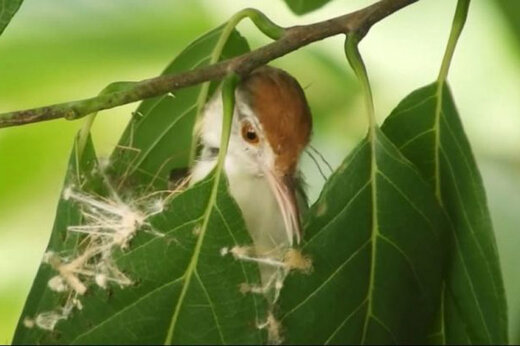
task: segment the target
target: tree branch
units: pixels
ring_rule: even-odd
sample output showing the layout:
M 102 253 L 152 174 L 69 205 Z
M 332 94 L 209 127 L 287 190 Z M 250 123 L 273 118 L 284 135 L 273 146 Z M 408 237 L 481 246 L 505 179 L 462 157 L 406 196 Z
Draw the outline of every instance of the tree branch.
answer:
M 286 28 L 281 38 L 269 44 L 248 53 L 205 67 L 174 75 L 165 75 L 140 81 L 127 89 L 82 100 L 26 110 L 0 114 L 0 128 L 21 125 L 60 118 L 77 119 L 94 112 L 119 106 L 140 100 L 157 96 L 207 81 L 219 80 L 232 71 L 241 75 L 245 75 L 255 68 L 316 41 L 339 34 L 357 33 L 362 38 L 375 23 L 404 7 L 409 5 L 419 0 L 382 0 L 374 4 L 358 11 L 314 24 Z

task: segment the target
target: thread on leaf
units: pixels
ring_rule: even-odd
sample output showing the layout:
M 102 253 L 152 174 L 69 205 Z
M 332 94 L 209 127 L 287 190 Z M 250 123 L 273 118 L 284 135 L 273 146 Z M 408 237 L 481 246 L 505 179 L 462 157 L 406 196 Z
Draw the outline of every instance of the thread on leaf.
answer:
M 51 250 L 46 252 L 41 262 L 50 265 L 58 274 L 50 278 L 47 284 L 52 291 L 68 295 L 66 303 L 53 310 L 39 313 L 34 319 L 28 318 L 33 324 L 41 329 L 52 331 L 59 321 L 67 319 L 74 309 L 81 310 L 83 305 L 80 299 L 92 285 L 105 289 L 111 284 L 115 284 L 123 288 L 132 284 L 132 280 L 124 273 L 118 267 L 113 256 L 115 251 L 128 249 L 131 241 L 138 232 L 144 232 L 160 237 L 165 235 L 153 229 L 148 219 L 164 210 L 166 201 L 171 191 L 164 191 L 137 198 L 123 199 L 110 185 L 111 197 L 104 197 L 83 191 L 72 185 L 65 188 L 63 192 L 63 199 L 75 203 L 79 208 L 82 218 L 82 224 L 68 226 L 67 231 L 71 233 L 80 234 L 82 238 L 77 247 L 72 250 L 73 255 L 64 256 Z M 23 323 L 29 328 L 30 323 Z
M 24 320 L 24 326 L 28 328 L 33 328 L 35 324 L 39 328 L 44 330 L 53 331 L 57 323 L 61 320 L 66 320 L 69 316 L 75 307 L 79 310 L 83 309 L 83 306 L 81 302 L 77 297 L 77 293 L 70 292 L 67 299 L 66 303 L 62 306 L 54 310 L 48 311 L 43 312 L 36 315 L 34 319 L 26 317 Z
M 42 329 L 50 331 L 53 331 L 56 325 L 60 320 L 68 318 L 62 313 L 61 313 L 54 311 L 47 311 L 49 312 L 44 312 L 37 315 L 35 321 L 36 326 L 37 326 Z
M 48 281 L 48 285 L 51 290 L 57 292 L 63 292 L 67 290 L 69 288 L 68 287 L 63 279 L 60 275 L 58 275 L 53 277 Z
M 257 325 L 259 329 L 268 329 L 268 344 L 279 344 L 283 341 L 281 333 L 281 324 L 274 316 L 273 311 L 278 300 L 286 278 L 289 273 L 294 270 L 299 271 L 305 274 L 309 274 L 312 270 L 312 262 L 311 258 L 305 255 L 298 249 L 292 248 L 288 248 L 284 251 L 277 251 L 273 251 L 271 256 L 257 256 L 253 247 L 249 246 L 235 246 L 230 249 L 226 247 L 221 248 L 219 252 L 221 256 L 232 255 L 236 260 L 256 263 L 274 268 L 274 270 L 267 281 L 262 285 L 258 285 L 247 283 L 241 283 L 238 288 L 243 295 L 248 293 L 265 295 L 270 304 L 268 314 L 265 321 Z
M 23 323 L 25 327 L 30 329 L 34 327 L 35 325 L 35 321 L 31 318 L 25 317 L 23 321 Z
M 259 325 L 260 328 L 267 328 L 269 336 L 269 343 L 274 344 L 278 344 L 282 342 L 280 331 L 280 324 L 274 317 L 273 313 L 274 307 L 278 300 L 286 278 L 289 273 L 294 270 L 307 274 L 312 271 L 312 262 L 310 258 L 302 253 L 300 249 L 289 248 L 282 252 L 276 251 L 270 256 L 257 256 L 253 247 L 249 246 L 233 246 L 231 249 L 224 247 L 219 250 L 221 256 L 232 255 L 236 260 L 248 262 L 253 262 L 265 266 L 273 268 L 268 280 L 262 284 L 258 285 L 247 283 L 241 283 L 238 288 L 242 294 L 260 294 L 265 296 L 270 303 L 269 313 L 265 322 Z
M 267 316 L 266 321 L 262 323 L 257 325 L 257 329 L 267 329 L 268 335 L 268 343 L 277 345 L 282 343 L 283 341 L 281 334 L 281 324 L 274 316 L 272 312 L 269 312 Z
M 285 254 L 284 258 L 284 262 L 286 266 L 289 270 L 297 270 L 302 272 L 308 274 L 312 271 L 312 263 L 311 259 L 307 256 L 303 255 L 301 251 L 297 249 L 291 248 Z

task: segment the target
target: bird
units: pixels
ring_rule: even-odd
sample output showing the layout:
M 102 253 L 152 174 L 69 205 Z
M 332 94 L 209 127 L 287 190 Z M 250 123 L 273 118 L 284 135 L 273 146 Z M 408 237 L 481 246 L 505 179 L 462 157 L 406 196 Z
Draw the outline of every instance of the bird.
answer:
M 310 108 L 302 88 L 296 79 L 283 70 L 265 65 L 242 77 L 235 90 L 235 105 L 228 148 L 223 167 L 229 183 L 229 191 L 241 210 L 247 229 L 253 242 L 254 253 L 259 258 L 268 258 L 277 261 L 283 260 L 284 253 L 295 244 L 300 243 L 302 235 L 301 215 L 306 206 L 306 200 L 301 175 L 298 164 L 302 153 L 309 143 L 312 130 L 312 120 Z M 216 165 L 220 147 L 223 113 L 223 104 L 221 94 L 216 92 L 203 109 L 198 127 L 201 145 L 200 155 L 191 170 L 191 184 L 198 182 L 208 175 Z M 267 285 L 276 274 L 276 268 L 264 263 L 259 263 L 262 284 Z

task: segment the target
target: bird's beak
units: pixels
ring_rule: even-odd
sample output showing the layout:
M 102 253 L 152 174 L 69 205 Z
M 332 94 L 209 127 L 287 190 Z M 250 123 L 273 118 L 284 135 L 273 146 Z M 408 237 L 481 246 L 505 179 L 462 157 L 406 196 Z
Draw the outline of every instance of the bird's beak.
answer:
M 266 175 L 270 186 L 276 198 L 281 211 L 290 246 L 292 246 L 295 237 L 298 244 L 301 236 L 301 231 L 298 206 L 297 203 L 294 178 L 290 175 L 279 175 L 269 170 L 266 173 Z

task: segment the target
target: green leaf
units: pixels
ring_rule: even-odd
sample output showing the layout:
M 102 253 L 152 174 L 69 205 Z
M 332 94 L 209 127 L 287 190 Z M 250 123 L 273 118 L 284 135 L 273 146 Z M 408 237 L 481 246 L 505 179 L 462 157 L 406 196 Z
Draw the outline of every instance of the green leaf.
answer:
M 131 186 L 146 180 L 153 184 L 156 189 L 165 189 L 167 185 L 167 176 L 172 169 L 189 167 L 193 149 L 196 144 L 192 134 L 195 123 L 197 112 L 207 100 L 201 97 L 202 90 L 202 84 L 177 91 L 175 94 L 169 94 L 143 101 L 136 111 L 112 156 L 112 160 L 120 163 L 113 166 L 113 176 L 121 177 L 121 183 Z M 165 70 L 162 74 L 175 74 L 208 65 L 213 51 L 224 28 L 221 26 L 196 40 L 187 47 Z M 221 59 L 225 59 L 245 53 L 249 51 L 248 42 L 235 31 L 231 35 L 221 54 Z M 211 89 L 216 88 L 214 82 Z
M 440 299 L 445 218 L 432 192 L 416 170 L 400 153 L 380 130 L 376 128 L 373 140 L 369 137 L 363 140 L 328 181 L 319 199 L 313 206 L 305 226 L 303 253 L 312 259 L 314 271 L 311 275 L 293 273 L 285 282 L 280 301 L 280 317 L 287 343 L 339 344 L 378 343 L 424 343 L 426 334 L 433 322 Z
M 315 10 L 323 6 L 332 0 L 284 0 L 288 6 L 295 14 L 302 15 Z
M 504 289 L 495 239 L 487 205 L 483 183 L 468 140 L 465 134 L 451 92 L 446 84 L 441 88 L 435 83 L 413 92 L 402 101 L 386 120 L 382 129 L 406 157 L 415 164 L 437 193 L 449 217 L 452 228 L 451 237 L 450 261 L 448 268 L 444 305 L 443 327 L 440 332 L 444 331 L 446 344 L 469 342 L 474 343 L 499 344 L 507 344 L 507 312 Z
M 89 225 L 89 213 L 97 217 L 96 210 L 116 210 L 105 215 L 124 215 L 119 219 L 103 219 L 104 231 L 114 224 L 121 229 L 129 226 L 136 233 L 120 246 L 113 246 L 110 261 L 104 260 L 105 252 L 91 258 L 89 265 L 76 273 L 88 288 L 84 295 L 77 295 L 69 288 L 65 293 L 51 292 L 47 286 L 49 279 L 58 273 L 46 264 L 42 265 L 16 332 L 14 343 L 119 344 L 222 343 L 237 344 L 247 343 L 260 344 L 266 340 L 265 332 L 256 326 L 266 318 L 265 300 L 261 296 L 241 293 L 241 285 L 258 285 L 260 280 L 257 264 L 240 262 L 230 255 L 222 255 L 224 249 L 252 244 L 238 207 L 228 193 L 226 180 L 218 170 L 201 182 L 182 192 L 173 194 L 157 191 L 157 187 L 166 188 L 168 170 L 173 167 L 187 167 L 188 155 L 178 157 L 173 155 L 188 152 L 192 146 L 192 129 L 198 104 L 200 87 L 193 87 L 177 94 L 175 98 L 167 96 L 143 102 L 139 109 L 143 116 L 134 118 L 122 138 L 120 146 L 108 162 L 108 167 L 88 167 L 97 176 L 84 178 L 89 182 L 97 179 L 103 185 L 94 192 L 85 182 L 73 184 L 86 196 L 59 202 L 68 208 L 58 210 L 53 238 L 71 234 L 70 225 Z M 204 65 L 221 33 L 220 28 L 198 39 L 177 57 L 166 71 L 171 73 Z M 81 301 L 82 309 L 76 305 L 66 317 L 59 320 L 52 331 L 26 327 L 28 317 L 34 321 L 43 312 L 66 306 L 70 296 Z M 68 248 L 61 243 L 51 242 L 49 248 L 60 255 L 69 264 L 86 252 L 90 245 L 106 248 L 105 238 L 87 238 Z M 102 289 L 97 277 L 89 277 L 88 271 L 96 271 L 100 265 L 115 267 L 113 278 L 119 280 Z M 247 42 L 234 32 L 224 50 L 228 57 L 247 51 Z M 74 171 L 82 177 L 88 169 L 79 165 Z M 81 159 L 96 156 L 86 149 Z M 70 208 L 75 209 L 75 220 L 68 217 Z M 125 151 L 139 153 L 129 158 Z
M 7 26 L 22 4 L 23 0 L 0 0 L 0 36 Z

